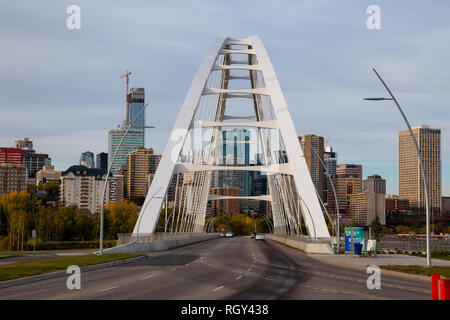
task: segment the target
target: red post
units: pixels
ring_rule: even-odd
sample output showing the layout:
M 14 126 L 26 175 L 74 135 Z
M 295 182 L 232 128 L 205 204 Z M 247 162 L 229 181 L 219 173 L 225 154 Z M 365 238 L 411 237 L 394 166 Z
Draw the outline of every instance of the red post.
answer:
M 441 279 L 439 280 L 440 284 L 440 300 L 450 300 L 450 279 Z
M 433 273 L 432 276 L 432 300 L 439 300 L 439 284 L 440 274 Z

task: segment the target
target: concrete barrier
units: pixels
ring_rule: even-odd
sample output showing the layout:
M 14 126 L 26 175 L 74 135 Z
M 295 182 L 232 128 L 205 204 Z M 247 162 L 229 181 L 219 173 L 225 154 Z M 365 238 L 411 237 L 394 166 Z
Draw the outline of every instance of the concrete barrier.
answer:
M 174 239 L 157 241 L 147 242 L 138 242 L 140 243 L 133 242 L 110 248 L 104 250 L 103 253 L 129 253 L 150 252 L 166 250 L 191 244 L 199 242 L 213 239 L 219 237 L 219 234 L 215 233 L 206 233 L 203 235 L 197 235 L 193 237 L 186 236 L 186 238 Z
M 334 253 L 329 243 L 312 243 L 300 240 L 293 237 L 288 237 L 279 235 L 269 234 L 265 234 L 266 238 L 273 241 L 285 244 L 286 245 L 298 249 L 307 253 L 333 254 Z

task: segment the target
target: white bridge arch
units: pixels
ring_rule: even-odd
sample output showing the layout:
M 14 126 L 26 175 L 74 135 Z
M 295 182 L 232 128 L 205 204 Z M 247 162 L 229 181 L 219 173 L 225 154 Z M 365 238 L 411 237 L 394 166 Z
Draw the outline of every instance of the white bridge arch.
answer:
M 179 190 L 175 189 L 175 204 L 181 204 L 174 208 L 171 231 L 177 233 L 202 232 L 205 224 L 207 204 L 209 200 L 238 198 L 270 201 L 274 228 L 274 233 L 294 235 L 300 234 L 302 219 L 311 238 L 331 238 L 324 217 L 296 132 L 277 78 L 268 55 L 260 39 L 256 35 L 244 39 L 218 38 L 209 48 L 191 85 L 180 111 L 145 200 L 132 236 L 154 234 L 171 182 L 178 188 L 180 179 L 189 180 L 189 184 L 183 183 Z M 264 165 L 250 166 L 229 166 L 220 163 L 218 153 L 222 127 L 251 127 L 258 131 L 258 141 L 251 141 L 261 147 L 264 161 Z M 261 196 L 219 196 L 210 194 L 212 172 L 220 170 L 260 171 L 268 174 L 269 195 Z M 228 99 L 252 99 L 254 115 L 248 116 L 236 116 L 225 114 Z M 201 129 L 202 149 L 191 151 L 188 158 L 182 156 L 183 148 L 189 139 L 191 130 Z M 248 88 L 231 89 L 234 80 L 247 83 Z M 279 134 L 274 139 L 273 132 Z

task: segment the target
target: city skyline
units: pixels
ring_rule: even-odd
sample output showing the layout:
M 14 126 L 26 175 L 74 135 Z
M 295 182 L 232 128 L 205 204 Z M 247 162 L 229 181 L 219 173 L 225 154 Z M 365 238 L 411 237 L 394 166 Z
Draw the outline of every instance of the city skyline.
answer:
M 144 4 L 140 10 L 117 4 L 99 5 L 81 1 L 79 5 L 84 18 L 81 30 L 71 31 L 64 28 L 66 3 L 54 5 L 37 17 L 33 12 L 33 5 L 8 4 L 8 16 L 3 15 L 0 24 L 8 27 L 1 31 L 9 50 L 4 57 L 7 62 L 0 77 L 2 97 L 0 109 L 4 116 L 0 121 L 0 145 L 13 147 L 13 141 L 28 136 L 38 151 L 49 155 L 56 170 L 63 170 L 78 162 L 80 153 L 89 149 L 96 153 L 107 152 L 107 131 L 123 121 L 124 81 L 118 77 L 127 69 L 132 71 L 130 87 L 144 87 L 148 95 L 147 123 L 156 124 L 156 129 L 146 130 L 146 147 L 153 147 L 156 153 L 161 153 L 173 125 L 173 113 L 177 113 L 207 43 L 224 32 L 225 21 L 219 18 L 201 33 L 195 33 L 198 27 L 187 18 L 194 9 L 199 21 L 222 10 L 228 12 L 230 8 L 200 2 L 193 8 L 178 4 L 163 8 L 155 4 Z M 413 126 L 425 124 L 442 131 L 442 195 L 450 195 L 450 150 L 446 139 L 450 130 L 447 89 L 450 79 L 446 72 L 449 29 L 445 27 L 447 3 L 407 2 L 413 10 L 405 12 L 401 3 L 378 2 L 382 12 L 382 30 L 369 30 L 365 27 L 367 2 L 355 5 L 348 1 L 338 5 L 330 1 L 297 5 L 282 3 L 285 23 L 263 27 L 258 19 L 249 24 L 245 16 L 232 16 L 234 28 L 225 32 L 239 36 L 258 32 L 271 56 L 299 135 L 314 134 L 331 138 L 329 143 L 339 155 L 339 164 L 358 163 L 363 165 L 363 177 L 377 173 L 387 180 L 387 193 L 398 193 L 398 165 L 397 132 L 405 129 L 400 117 L 390 102 L 373 105 L 361 101 L 366 96 L 384 96 L 385 92 L 370 71 L 373 66 L 377 67 L 392 87 Z M 262 2 L 259 11 L 260 16 L 281 14 L 269 3 Z M 186 25 L 185 31 L 166 17 L 175 12 L 173 6 L 185 12 L 176 18 Z M 280 32 L 301 40 L 293 44 L 278 38 Z M 148 22 L 134 18 L 153 12 L 158 18 Z M 285 57 L 293 52 L 303 57 L 293 65 Z M 114 26 L 119 14 L 123 20 L 121 30 Z M 99 71 L 91 76 L 85 76 L 94 64 Z M 420 18 L 414 15 L 417 10 L 422 13 Z M 21 55 L 10 53 L 27 51 Z M 151 36 L 142 38 L 144 32 Z

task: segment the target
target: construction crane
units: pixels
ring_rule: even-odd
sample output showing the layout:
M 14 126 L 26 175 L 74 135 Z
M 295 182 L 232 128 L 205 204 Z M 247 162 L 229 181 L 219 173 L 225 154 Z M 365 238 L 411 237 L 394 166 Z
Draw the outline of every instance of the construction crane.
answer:
M 123 75 L 119 78 L 126 78 L 126 125 L 130 124 L 129 123 L 129 96 L 128 98 L 129 92 L 129 75 L 133 74 L 127 70 L 126 72 L 127 73 Z

